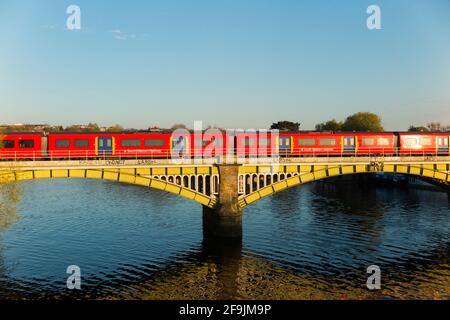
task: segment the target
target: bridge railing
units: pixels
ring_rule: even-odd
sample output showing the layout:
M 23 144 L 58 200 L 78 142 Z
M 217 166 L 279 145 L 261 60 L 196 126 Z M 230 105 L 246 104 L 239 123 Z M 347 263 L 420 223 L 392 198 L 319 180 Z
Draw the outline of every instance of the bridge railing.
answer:
M 403 150 L 399 148 L 361 148 L 358 150 L 347 150 L 332 148 L 295 148 L 291 150 L 277 150 L 273 148 L 265 148 L 259 149 L 247 148 L 235 148 L 229 151 L 222 148 L 214 150 L 210 152 L 200 148 L 196 148 L 181 150 L 174 152 L 167 149 L 151 150 L 153 149 L 135 149 L 108 151 L 82 150 L 62 150 L 40 151 L 36 150 L 8 151 L 5 149 L 0 149 L 0 160 L 18 161 L 25 160 L 30 160 L 34 161 L 43 160 L 80 160 L 103 159 L 158 159 L 191 158 L 200 157 L 204 159 L 213 159 L 228 156 L 246 158 L 270 158 L 274 159 L 283 158 L 306 158 L 310 157 L 337 158 L 350 158 L 367 157 L 381 159 L 388 157 L 409 157 L 412 159 L 428 159 L 439 156 L 450 156 L 450 152 L 436 149 L 413 149 Z

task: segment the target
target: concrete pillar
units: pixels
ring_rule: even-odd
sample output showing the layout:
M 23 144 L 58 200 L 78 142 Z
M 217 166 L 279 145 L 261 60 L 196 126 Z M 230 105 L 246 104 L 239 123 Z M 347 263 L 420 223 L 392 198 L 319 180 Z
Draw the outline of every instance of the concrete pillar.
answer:
M 217 207 L 213 209 L 205 206 L 203 206 L 203 231 L 210 236 L 213 236 L 227 238 L 237 238 L 242 237 L 242 210 L 238 203 L 238 171 L 239 165 L 231 164 L 233 165 L 218 165 L 220 179 L 219 186 L 219 191 Z

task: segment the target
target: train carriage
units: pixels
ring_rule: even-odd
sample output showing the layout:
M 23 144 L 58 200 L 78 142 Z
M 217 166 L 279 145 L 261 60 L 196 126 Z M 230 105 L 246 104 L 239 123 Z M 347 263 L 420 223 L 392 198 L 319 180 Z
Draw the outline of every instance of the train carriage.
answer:
M 134 158 L 149 157 L 167 157 L 171 156 L 171 149 L 172 143 L 170 134 L 156 133 L 81 133 L 52 133 L 48 135 L 48 154 L 50 158 L 91 158 L 114 157 Z
M 402 133 L 399 137 L 400 154 L 407 155 L 449 155 L 450 153 L 449 147 L 450 133 Z
M 6 133 L 4 134 L 0 134 L 0 159 L 41 159 L 46 149 L 46 146 L 42 144 L 42 134 L 32 133 Z
M 380 155 L 385 154 L 387 155 L 395 153 L 396 143 L 395 135 L 391 133 L 322 133 L 312 132 L 310 133 L 284 133 L 280 134 L 279 144 L 280 154 L 285 155 L 291 154 L 300 156 L 303 155 L 317 156 L 358 155 L 369 155 L 373 154 Z
M 9 133 L 0 135 L 0 159 L 68 159 L 94 159 L 110 157 L 125 158 L 158 158 L 202 156 L 207 158 L 231 154 L 250 156 L 274 156 L 348 156 L 385 155 L 450 155 L 450 133 L 321 133 L 315 132 L 274 134 L 270 132 L 244 132 L 233 135 L 218 132 L 197 134 L 187 132 L 183 133 L 51 133 L 46 136 L 35 133 Z
M 172 145 L 171 136 L 170 134 L 158 133 L 138 133 L 134 134 L 111 134 L 113 147 L 112 150 L 112 154 L 116 156 L 133 158 L 146 157 L 151 157 L 166 158 L 171 156 Z
M 356 141 L 356 147 L 355 145 L 357 155 L 395 155 L 397 148 L 397 142 L 396 135 L 392 133 L 359 133 L 355 135 Z
M 279 155 L 279 134 L 273 134 L 269 131 L 266 132 L 258 132 L 237 133 L 235 136 L 235 153 L 239 156 L 257 155 L 261 157 Z
M 197 156 L 201 155 L 206 158 L 210 157 L 221 156 L 227 154 L 227 151 L 230 145 L 230 141 L 228 136 L 223 133 L 218 132 L 216 133 L 209 133 L 197 134 L 195 133 L 190 135 L 190 152 L 192 156 Z
M 47 137 L 48 149 L 47 154 L 50 159 L 60 159 L 83 158 L 90 158 L 98 156 L 98 153 L 96 149 L 96 135 L 91 133 L 50 133 Z

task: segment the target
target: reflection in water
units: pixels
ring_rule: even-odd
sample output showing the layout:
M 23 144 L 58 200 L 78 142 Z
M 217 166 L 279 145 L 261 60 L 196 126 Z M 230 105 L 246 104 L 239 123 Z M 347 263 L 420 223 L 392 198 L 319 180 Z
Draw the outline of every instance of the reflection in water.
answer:
M 20 200 L 23 192 L 20 185 L 15 183 L 0 183 L 0 230 L 6 228 L 18 220 L 18 215 L 15 206 Z
M 53 181 L 34 181 L 23 184 L 24 198 L 16 205 L 22 219 L 0 232 L 0 297 L 19 298 L 53 297 L 151 299 L 272 299 L 411 298 L 450 298 L 450 205 L 445 193 L 429 191 L 375 187 L 362 185 L 315 183 L 284 191 L 246 208 L 244 214 L 244 238 L 238 242 L 202 237 L 202 210 L 198 204 L 158 191 L 101 181 Z M 65 289 L 65 268 L 72 263 L 82 268 L 82 291 L 75 292 Z M 382 291 L 366 290 L 367 266 L 378 264 L 382 271 Z

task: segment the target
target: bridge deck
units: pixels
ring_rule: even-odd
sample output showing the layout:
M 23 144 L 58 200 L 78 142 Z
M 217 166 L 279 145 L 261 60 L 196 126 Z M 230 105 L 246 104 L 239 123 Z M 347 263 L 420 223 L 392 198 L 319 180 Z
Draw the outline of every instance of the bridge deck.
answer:
M 127 168 L 164 167 L 192 167 L 211 166 L 221 162 L 216 159 L 188 159 L 181 163 L 166 159 L 108 159 L 104 160 L 88 160 L 36 161 L 0 161 L 0 170 L 13 170 L 17 169 L 24 170 L 32 170 L 41 168 L 50 169 L 63 169 L 78 168 L 82 169 L 97 168 Z M 434 156 L 430 157 L 416 156 L 404 156 L 374 157 L 301 157 L 280 158 L 276 159 L 272 158 L 260 158 L 256 159 L 250 158 L 235 158 L 225 163 L 248 165 L 287 165 L 285 164 L 298 165 L 306 164 L 311 165 L 324 165 L 331 164 L 335 165 L 356 164 L 366 164 L 376 162 L 399 164 L 405 163 L 410 164 L 443 164 L 450 163 L 450 156 Z

